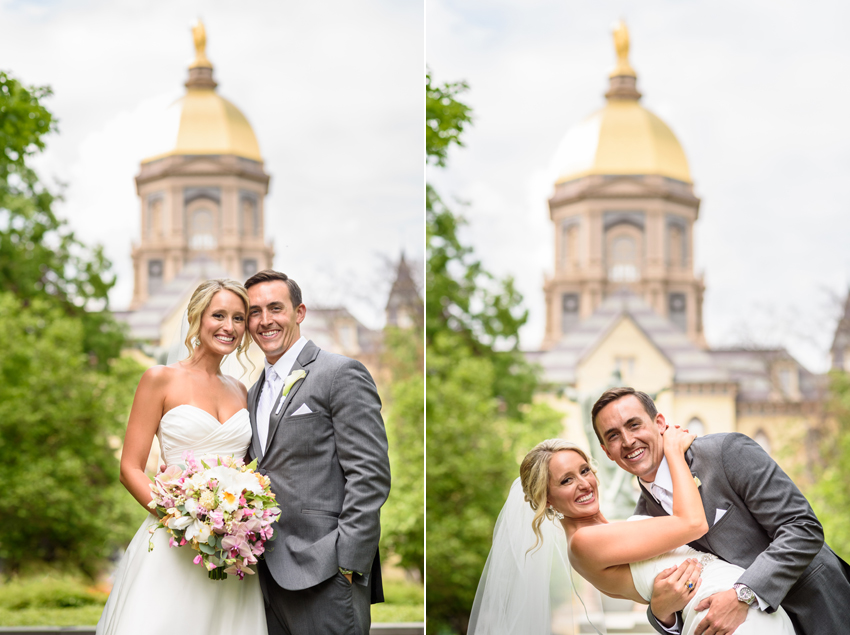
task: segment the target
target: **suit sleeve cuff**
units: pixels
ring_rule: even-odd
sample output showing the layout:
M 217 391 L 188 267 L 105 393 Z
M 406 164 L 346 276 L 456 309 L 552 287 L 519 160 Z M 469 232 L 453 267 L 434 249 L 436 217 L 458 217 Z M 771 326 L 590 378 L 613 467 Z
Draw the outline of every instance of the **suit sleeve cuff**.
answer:
M 671 626 L 667 626 L 663 624 L 659 621 L 657 621 L 658 625 L 667 633 L 669 633 L 672 635 L 681 635 L 683 628 L 683 621 L 681 615 L 678 611 L 675 615 L 676 619 L 675 623 Z
M 759 609 L 763 611 L 767 611 L 770 607 L 770 605 L 765 601 L 757 594 L 756 595 L 754 591 L 755 598 L 758 604 Z

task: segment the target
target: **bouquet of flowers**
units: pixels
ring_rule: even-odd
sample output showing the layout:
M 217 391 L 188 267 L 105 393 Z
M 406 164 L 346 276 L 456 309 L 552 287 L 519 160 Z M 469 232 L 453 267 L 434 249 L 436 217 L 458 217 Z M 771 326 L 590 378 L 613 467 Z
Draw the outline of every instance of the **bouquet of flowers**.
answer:
M 272 524 L 280 517 L 280 509 L 276 507 L 275 494 L 271 492 L 269 478 L 256 472 L 256 460 L 247 466 L 242 460 L 227 456 L 206 457 L 202 460 L 196 459 L 192 452 L 184 452 L 185 468 L 178 465 L 169 466 L 157 474 L 150 486 L 153 496 L 149 506 L 159 517 L 158 523 L 150 527 L 149 551 L 153 549 L 152 535 L 160 528 L 165 529 L 171 536 L 168 543 L 172 547 L 188 545 L 200 553 L 194 558 L 194 564 L 204 564 L 212 580 L 223 580 L 230 574 L 236 574 L 241 581 L 246 574 L 255 573 L 250 567 L 265 550 L 265 542 L 274 539 Z

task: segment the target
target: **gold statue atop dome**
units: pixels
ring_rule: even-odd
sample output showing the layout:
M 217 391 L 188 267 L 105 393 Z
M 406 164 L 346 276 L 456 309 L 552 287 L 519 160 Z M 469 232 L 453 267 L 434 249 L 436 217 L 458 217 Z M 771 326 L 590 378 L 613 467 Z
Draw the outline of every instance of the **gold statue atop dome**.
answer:
M 636 77 L 636 73 L 631 66 L 628 59 L 630 44 L 628 29 L 624 21 L 620 20 L 613 32 L 614 42 L 618 60 L 617 65 L 609 77 L 625 76 Z
M 212 68 L 212 64 L 208 59 L 205 52 L 206 46 L 206 36 L 205 27 L 199 18 L 197 25 L 192 28 L 192 32 L 196 54 L 196 58 L 189 68 Z

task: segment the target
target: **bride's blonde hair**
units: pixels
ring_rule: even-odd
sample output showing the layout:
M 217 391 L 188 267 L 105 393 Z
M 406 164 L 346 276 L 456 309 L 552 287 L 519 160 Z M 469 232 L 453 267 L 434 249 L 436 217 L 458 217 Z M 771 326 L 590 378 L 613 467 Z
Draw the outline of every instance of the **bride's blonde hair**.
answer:
M 195 351 L 193 340 L 200 334 L 201 318 L 210 305 L 214 296 L 220 291 L 228 291 L 234 293 L 242 300 L 245 310 L 245 331 L 236 353 L 236 359 L 243 370 L 243 374 L 247 369 L 242 360 L 243 354 L 252 368 L 254 365 L 246 354 L 252 340 L 247 328 L 248 314 L 250 304 L 247 292 L 244 286 L 235 280 L 227 279 L 211 279 L 200 284 L 190 298 L 187 309 L 187 315 L 189 327 L 184 343 L 189 351 L 189 359 L 193 358 Z
M 555 438 L 543 441 L 533 448 L 524 458 L 520 467 L 520 478 L 525 500 L 529 503 L 535 515 L 532 521 L 532 526 L 536 539 L 532 550 L 542 543 L 543 538 L 540 528 L 544 519 L 555 520 L 554 511 L 547 507 L 550 460 L 555 453 L 562 451 L 573 451 L 580 455 L 588 464 L 595 475 L 598 468 L 595 460 L 588 456 L 585 451 L 574 443 L 560 438 Z

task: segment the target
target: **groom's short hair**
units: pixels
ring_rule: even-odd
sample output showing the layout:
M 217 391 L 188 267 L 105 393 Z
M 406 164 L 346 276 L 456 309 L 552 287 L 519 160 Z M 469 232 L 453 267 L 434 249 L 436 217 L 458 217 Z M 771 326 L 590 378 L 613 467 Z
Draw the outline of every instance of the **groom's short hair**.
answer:
M 610 389 L 604 392 L 596 402 L 593 407 L 591 412 L 593 429 L 601 445 L 605 445 L 596 425 L 597 416 L 601 410 L 610 404 L 626 396 L 630 395 L 634 396 L 640 401 L 649 417 L 654 421 L 658 413 L 657 409 L 652 398 L 647 394 L 630 387 L 619 387 Z
M 293 307 L 298 307 L 302 302 L 302 293 L 298 284 L 291 278 L 284 273 L 275 271 L 270 269 L 266 269 L 255 274 L 250 277 L 245 281 L 244 286 L 247 289 L 257 284 L 275 281 L 280 281 L 286 284 L 288 288 L 291 302 Z

